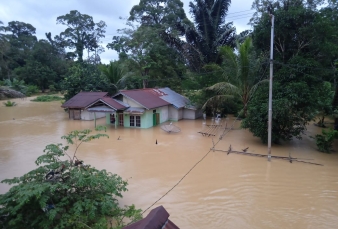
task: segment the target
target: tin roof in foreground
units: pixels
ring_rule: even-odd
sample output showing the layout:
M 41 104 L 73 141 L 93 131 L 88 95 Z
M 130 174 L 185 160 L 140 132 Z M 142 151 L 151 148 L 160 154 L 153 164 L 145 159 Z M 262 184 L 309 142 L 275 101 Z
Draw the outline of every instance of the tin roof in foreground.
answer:
M 123 228 L 124 229 L 180 229 L 173 222 L 169 220 L 169 214 L 162 205 L 150 211 L 150 213 L 143 219 Z

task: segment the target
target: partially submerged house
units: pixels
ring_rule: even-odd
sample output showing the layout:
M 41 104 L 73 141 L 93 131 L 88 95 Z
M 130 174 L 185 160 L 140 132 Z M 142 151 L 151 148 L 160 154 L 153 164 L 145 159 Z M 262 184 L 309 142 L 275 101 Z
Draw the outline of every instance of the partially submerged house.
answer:
M 167 121 L 177 121 L 183 119 L 195 119 L 202 116 L 202 112 L 191 105 L 189 100 L 183 96 L 173 91 L 169 88 L 160 88 L 158 89 L 150 88 L 145 89 L 127 90 L 122 90 L 111 98 L 107 96 L 107 92 L 80 92 L 61 106 L 64 108 L 68 108 L 69 118 L 74 119 L 91 120 L 106 117 L 106 123 L 117 126 L 141 128 L 149 128 L 151 127 Z
M 108 96 L 107 97 L 108 92 L 81 92 L 76 95 L 64 103 L 61 107 L 68 109 L 69 118 L 76 120 L 92 120 L 106 117 L 106 113 L 112 113 L 121 112 L 127 108 L 127 105 L 125 105 L 120 101 L 118 101 Z
M 124 229 L 180 229 L 173 222 L 169 220 L 169 214 L 162 205 L 150 211 L 150 213 L 144 218 L 139 221 L 138 221 L 123 228 Z

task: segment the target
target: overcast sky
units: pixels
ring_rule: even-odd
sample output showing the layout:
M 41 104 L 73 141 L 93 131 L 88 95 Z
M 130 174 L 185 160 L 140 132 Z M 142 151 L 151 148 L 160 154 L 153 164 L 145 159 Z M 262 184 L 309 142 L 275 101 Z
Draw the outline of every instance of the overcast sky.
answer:
M 114 35 L 118 35 L 117 29 L 125 28 L 125 21 L 119 19 L 120 17 L 125 18 L 129 16 L 129 12 L 133 6 L 139 3 L 139 0 L 55 0 L 0 0 L 0 19 L 6 26 L 9 21 L 21 21 L 33 25 L 36 29 L 36 36 L 40 39 L 46 39 L 45 34 L 47 32 L 51 32 L 53 37 L 66 29 L 61 24 L 56 24 L 56 17 L 67 14 L 72 10 L 77 10 L 83 14 L 87 14 L 93 17 L 94 22 L 105 21 L 107 25 L 106 36 L 103 40 L 104 44 L 103 43 L 104 48 L 108 42 L 109 43 Z M 227 21 L 233 21 L 238 33 L 246 29 L 251 29 L 247 24 L 254 11 L 251 10 L 252 0 L 233 0 L 228 13 Z M 102 62 L 107 63 L 111 60 L 118 59 L 118 54 L 114 51 L 106 49 L 106 50 L 101 56 Z M 188 5 L 191 0 L 181 0 L 184 4 L 184 8 L 187 16 L 190 18 L 189 9 Z

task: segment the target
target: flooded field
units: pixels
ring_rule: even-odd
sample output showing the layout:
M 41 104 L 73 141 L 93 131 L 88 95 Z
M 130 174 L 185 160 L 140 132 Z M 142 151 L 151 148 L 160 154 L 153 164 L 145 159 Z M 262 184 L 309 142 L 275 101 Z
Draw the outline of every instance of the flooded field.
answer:
M 289 143 L 272 147 L 272 155 L 288 156 L 290 152 L 293 157 L 315 159 L 310 162 L 323 163 L 324 167 L 281 160 L 273 160 L 269 163 L 266 159 L 233 154 L 228 155 L 223 152 L 211 152 L 184 178 L 180 184 L 154 206 L 163 205 L 170 214 L 170 219 L 182 229 L 227 228 L 338 228 L 338 153 L 326 154 L 317 151 L 314 141 L 311 137 L 320 132 L 320 128 L 310 125 L 303 140 L 294 140 Z M 121 204 L 134 204 L 139 208 L 146 209 L 170 189 L 200 160 L 209 152 L 212 145 L 212 138 L 203 136 L 199 133 L 204 127 L 202 120 L 186 120 L 173 123 L 181 128 L 181 132 L 177 134 L 169 134 L 161 130 L 159 126 L 148 129 L 108 128 L 109 139 L 100 139 L 82 145 L 79 149 L 77 156 L 92 166 L 118 174 L 129 181 L 128 192 L 124 193 Z M 18 99 L 18 106 L 7 108 L 0 104 L 0 180 L 22 175 L 35 167 L 34 161 L 40 155 L 47 144 L 63 142 L 60 137 L 72 130 L 90 128 L 94 127 L 94 121 L 70 121 L 67 114 L 60 107 L 60 102 L 39 103 Z M 214 139 L 217 149 L 228 150 L 230 143 L 235 151 L 249 147 L 248 152 L 266 154 L 268 148 L 246 130 L 238 130 L 240 123 L 236 122 L 234 130 L 230 131 L 223 139 L 218 142 L 220 131 Z M 0 183 L 0 193 L 5 193 L 10 187 Z M 226 120 L 230 124 L 235 120 L 231 117 Z M 106 120 L 100 119 L 97 124 L 104 124 Z M 338 150 L 337 143 L 334 148 Z

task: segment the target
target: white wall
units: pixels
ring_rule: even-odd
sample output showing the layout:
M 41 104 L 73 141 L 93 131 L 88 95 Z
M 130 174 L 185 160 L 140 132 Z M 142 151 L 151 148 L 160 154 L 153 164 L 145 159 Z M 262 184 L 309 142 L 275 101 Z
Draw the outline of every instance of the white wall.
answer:
M 171 105 L 169 105 L 169 107 L 168 112 L 169 110 L 168 118 L 169 120 L 178 121 L 178 110 L 174 107 Z
M 178 120 L 184 119 L 183 118 L 183 108 L 179 109 L 178 110 Z
M 81 113 L 81 120 L 94 120 L 94 112 L 89 112 L 86 110 L 82 110 Z M 105 113 L 101 112 L 96 112 L 96 119 L 97 119 L 101 118 L 106 117 Z
M 202 116 L 203 114 L 202 110 L 196 110 L 188 109 L 184 109 L 183 114 L 183 118 L 186 119 L 196 119 Z
M 185 109 L 184 110 L 183 115 L 184 119 L 196 119 L 196 117 L 195 110 Z
M 161 123 L 165 122 L 169 120 L 169 106 L 163 106 L 165 107 L 156 108 L 156 113 L 160 113 L 160 123 Z

